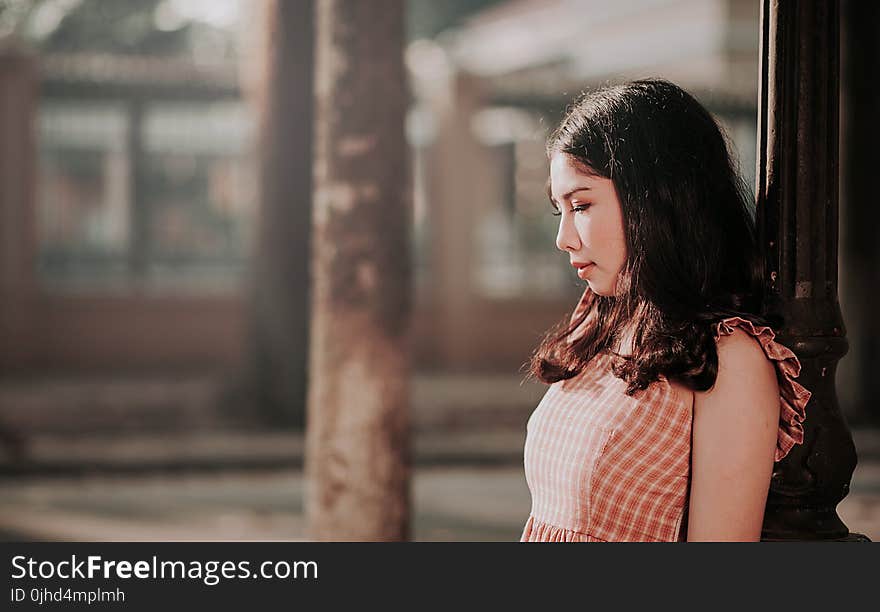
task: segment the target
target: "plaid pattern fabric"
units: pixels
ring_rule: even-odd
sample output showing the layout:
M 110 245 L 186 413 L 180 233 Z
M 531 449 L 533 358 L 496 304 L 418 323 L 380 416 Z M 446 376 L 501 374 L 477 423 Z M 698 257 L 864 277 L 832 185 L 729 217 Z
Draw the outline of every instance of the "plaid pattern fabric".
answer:
M 673 541 L 686 539 L 686 512 L 689 488 L 692 408 L 663 378 L 632 398 L 624 394 L 626 384 L 611 373 L 612 355 L 600 354 L 577 377 L 552 384 L 528 421 L 524 455 L 525 476 L 532 496 L 532 507 L 520 541 Z M 731 334 L 736 326 L 754 336 L 776 367 L 780 386 L 780 423 L 776 455 L 777 462 L 795 445 L 803 441 L 803 420 L 810 393 L 794 380 L 800 373 L 800 364 L 792 351 L 774 341 L 773 331 L 739 318 L 728 318 L 718 324 L 718 335 Z

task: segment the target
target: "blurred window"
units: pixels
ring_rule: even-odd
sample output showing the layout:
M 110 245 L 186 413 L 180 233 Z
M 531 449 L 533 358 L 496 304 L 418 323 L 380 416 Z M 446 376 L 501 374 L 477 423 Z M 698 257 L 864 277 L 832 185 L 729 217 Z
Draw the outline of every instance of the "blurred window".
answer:
M 38 232 L 39 266 L 42 279 L 48 282 L 81 285 L 117 284 L 126 281 L 129 240 L 130 208 L 128 187 L 131 165 L 126 154 L 127 118 L 124 106 L 120 104 L 46 102 L 41 106 L 39 118 L 39 144 L 40 154 L 37 221 Z
M 194 282 L 201 288 L 222 287 L 237 281 L 244 271 L 256 206 L 254 166 L 246 151 L 254 126 L 243 105 L 236 101 L 207 104 L 166 103 L 152 105 L 145 114 L 144 130 L 144 202 L 149 211 L 147 229 L 147 277 L 153 286 L 192 287 Z
M 256 207 L 256 183 L 253 156 L 249 154 L 254 124 L 243 103 L 236 101 L 212 102 L 158 102 L 144 105 L 143 121 L 137 124 L 125 103 L 47 101 L 41 105 L 39 124 L 40 172 L 38 226 L 40 275 L 47 286 L 78 289 L 172 288 L 184 290 L 234 290 L 243 276 Z M 130 131 L 140 129 L 140 151 L 130 150 Z M 135 214 L 135 201 L 145 209 L 144 214 Z M 133 237 L 144 236 L 141 244 Z M 132 263 L 142 258 L 142 266 Z
M 537 114 L 516 107 L 488 107 L 477 113 L 472 123 L 472 129 L 477 140 L 489 147 L 499 171 L 492 175 L 500 177 L 493 191 L 498 195 L 478 223 L 475 233 L 476 264 L 473 269 L 472 285 L 477 294 L 487 298 L 498 299 L 541 296 L 552 299 L 572 293 L 579 279 L 567 275 L 562 256 L 555 248 L 556 221 L 547 202 L 546 185 L 548 166 L 544 146 L 547 134 L 541 126 L 547 124 Z
M 42 285 L 53 290 L 97 292 L 170 291 L 177 293 L 237 292 L 242 282 L 256 209 L 255 113 L 243 97 L 241 78 L 256 49 L 256 4 L 234 0 L 66 0 L 40 3 L 15 15 L 14 26 L 40 54 L 40 104 L 38 114 L 39 175 L 37 212 L 38 274 Z

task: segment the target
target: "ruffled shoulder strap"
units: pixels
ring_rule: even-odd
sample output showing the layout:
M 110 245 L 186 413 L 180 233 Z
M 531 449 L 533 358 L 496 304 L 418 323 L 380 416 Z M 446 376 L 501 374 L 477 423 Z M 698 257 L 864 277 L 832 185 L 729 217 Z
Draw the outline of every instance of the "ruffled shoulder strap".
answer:
M 772 361 L 776 369 L 780 392 L 780 414 L 775 461 L 779 461 L 787 455 L 794 445 L 803 443 L 804 438 L 804 429 L 802 423 L 806 415 L 805 408 L 812 394 L 795 380 L 800 374 L 801 364 L 792 350 L 774 340 L 776 334 L 770 327 L 754 325 L 751 321 L 737 317 L 723 319 L 717 326 L 716 337 L 733 333 L 734 328 L 739 327 L 757 339 L 768 359 Z

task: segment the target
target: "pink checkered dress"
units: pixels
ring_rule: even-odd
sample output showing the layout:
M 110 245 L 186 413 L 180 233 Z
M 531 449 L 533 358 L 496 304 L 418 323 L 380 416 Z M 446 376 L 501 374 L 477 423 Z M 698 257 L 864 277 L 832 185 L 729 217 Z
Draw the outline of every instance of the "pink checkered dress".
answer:
M 689 485 L 692 409 L 663 378 L 632 398 L 624 394 L 626 384 L 611 372 L 611 355 L 599 354 L 577 377 L 552 384 L 528 421 L 524 457 L 526 479 L 532 496 L 532 508 L 520 541 L 678 541 L 686 539 L 686 514 Z M 775 460 L 781 460 L 795 444 L 802 443 L 805 407 L 812 393 L 794 380 L 800 374 L 800 363 L 792 351 L 774 340 L 774 332 L 768 327 L 757 327 L 742 318 L 728 318 L 719 323 L 717 335 L 729 335 L 736 326 L 753 336 L 776 367 L 780 389 L 780 420 Z M 574 316 L 586 305 L 584 296 Z

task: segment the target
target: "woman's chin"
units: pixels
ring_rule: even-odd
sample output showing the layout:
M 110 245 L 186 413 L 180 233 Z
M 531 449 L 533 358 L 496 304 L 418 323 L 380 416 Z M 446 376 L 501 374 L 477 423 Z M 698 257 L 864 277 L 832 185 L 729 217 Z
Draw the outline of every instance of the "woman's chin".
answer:
M 602 285 L 598 284 L 592 280 L 587 280 L 586 282 L 589 287 L 594 294 L 605 297 L 611 295 L 612 293 L 608 288 Z

